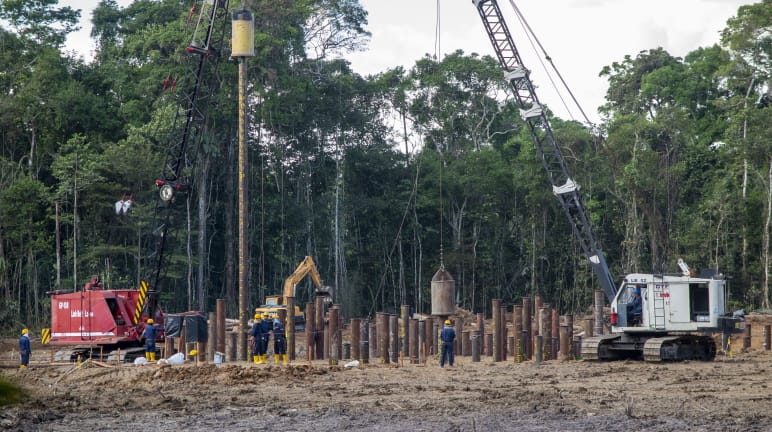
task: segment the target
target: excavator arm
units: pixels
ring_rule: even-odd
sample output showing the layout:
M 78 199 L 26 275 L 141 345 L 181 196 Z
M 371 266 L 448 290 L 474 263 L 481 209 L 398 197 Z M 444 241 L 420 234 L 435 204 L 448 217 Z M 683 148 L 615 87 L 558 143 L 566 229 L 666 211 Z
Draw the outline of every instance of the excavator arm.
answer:
M 328 297 L 331 302 L 332 298 L 332 288 L 327 286 L 323 286 L 321 278 L 314 261 L 311 256 L 306 256 L 302 262 L 297 267 L 294 271 L 284 282 L 283 297 L 282 301 L 285 305 L 288 297 L 295 297 L 296 289 L 296 285 L 307 275 L 309 275 L 314 283 L 316 295 Z

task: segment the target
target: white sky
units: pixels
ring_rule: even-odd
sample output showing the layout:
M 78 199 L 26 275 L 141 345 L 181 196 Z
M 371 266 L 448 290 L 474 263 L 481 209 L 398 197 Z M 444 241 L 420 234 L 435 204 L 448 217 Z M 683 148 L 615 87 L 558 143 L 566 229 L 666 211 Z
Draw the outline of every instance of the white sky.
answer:
M 517 0 L 517 5 L 591 120 L 598 122 L 597 107 L 603 104 L 607 84 L 598 74 L 603 67 L 628 55 L 634 56 L 642 50 L 664 47 L 671 55 L 682 57 L 698 47 L 719 43 L 719 33 L 741 5 L 758 2 L 749 0 Z M 389 68 L 401 65 L 408 69 L 425 54 L 434 54 L 438 0 L 358 0 L 369 13 L 368 20 L 372 38 L 368 51 L 348 55 L 354 70 L 363 75 L 379 73 Z M 467 53 L 495 54 L 471 0 L 440 0 L 440 56 L 460 49 Z M 537 86 L 537 96 L 562 118 L 571 118 L 564 108 L 540 64 L 538 58 L 524 36 L 508 0 L 498 0 L 526 67 L 532 70 L 532 79 Z M 94 44 L 89 40 L 91 9 L 98 4 L 98 0 L 60 0 L 60 4 L 82 9 L 82 30 L 68 38 L 68 49 L 75 49 L 90 57 Z M 132 0 L 117 0 L 119 6 L 126 7 Z M 573 117 L 579 118 L 579 112 L 569 103 Z

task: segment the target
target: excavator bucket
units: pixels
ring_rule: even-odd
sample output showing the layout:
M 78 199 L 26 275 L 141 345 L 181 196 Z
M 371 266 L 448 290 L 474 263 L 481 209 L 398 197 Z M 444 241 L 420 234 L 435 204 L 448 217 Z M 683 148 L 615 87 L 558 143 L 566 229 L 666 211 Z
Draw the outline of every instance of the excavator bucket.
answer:
M 334 290 L 332 286 L 320 286 L 316 288 L 315 293 L 317 297 L 320 296 L 325 297 L 324 302 L 327 304 L 333 304 L 333 298 Z

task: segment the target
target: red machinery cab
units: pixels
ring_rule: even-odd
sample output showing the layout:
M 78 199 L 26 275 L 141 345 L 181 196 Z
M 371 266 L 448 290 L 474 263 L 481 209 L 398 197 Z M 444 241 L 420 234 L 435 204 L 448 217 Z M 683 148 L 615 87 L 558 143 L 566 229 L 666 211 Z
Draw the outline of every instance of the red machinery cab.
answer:
M 98 277 L 94 275 L 83 291 L 76 292 L 66 291 L 56 291 L 52 293 L 51 306 L 52 316 L 50 345 L 78 345 L 82 344 L 97 345 L 128 345 L 139 344 L 148 316 L 142 313 L 147 294 L 147 285 L 143 282 L 140 289 L 103 289 Z M 155 311 L 154 322 L 163 326 L 164 316 L 159 306 Z M 138 317 L 136 326 L 134 322 L 134 316 Z

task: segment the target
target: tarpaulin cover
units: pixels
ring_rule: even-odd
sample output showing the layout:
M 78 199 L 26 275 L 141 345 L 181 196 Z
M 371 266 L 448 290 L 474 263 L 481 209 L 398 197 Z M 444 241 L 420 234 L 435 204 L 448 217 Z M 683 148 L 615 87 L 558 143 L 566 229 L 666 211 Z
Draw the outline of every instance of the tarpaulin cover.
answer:
M 170 338 L 174 338 L 179 337 L 182 328 L 183 322 L 183 315 L 166 315 L 164 325 L 165 337 Z
M 181 330 L 184 324 L 185 330 L 185 343 L 200 342 L 208 342 L 208 337 L 207 318 L 203 315 L 179 315 L 169 314 L 165 316 L 165 336 L 168 338 L 175 338 L 180 337 Z
M 198 342 L 207 342 L 208 340 L 207 318 L 203 315 L 186 315 L 184 321 L 186 330 L 185 331 L 185 343 Z

